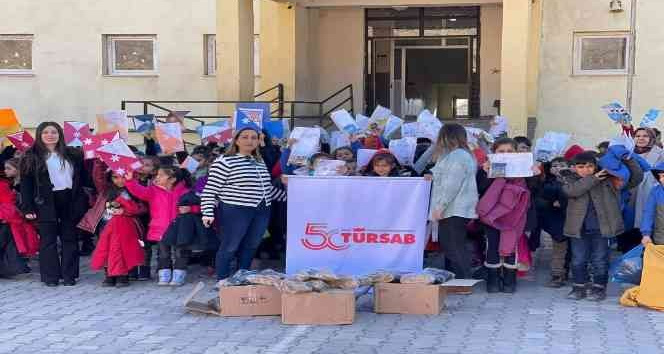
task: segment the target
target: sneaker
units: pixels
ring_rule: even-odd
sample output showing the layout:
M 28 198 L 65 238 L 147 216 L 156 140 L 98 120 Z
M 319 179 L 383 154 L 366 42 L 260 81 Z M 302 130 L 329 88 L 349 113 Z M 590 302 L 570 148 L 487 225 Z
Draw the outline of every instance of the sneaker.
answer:
M 160 269 L 158 272 L 158 285 L 163 286 L 169 285 L 170 281 L 171 283 L 172 273 L 171 269 Z
M 127 276 L 118 276 L 117 279 L 117 281 L 115 285 L 117 288 L 128 287 L 129 285 L 129 277 Z
M 587 299 L 591 301 L 594 301 L 599 302 L 605 300 L 607 295 L 606 294 L 606 289 L 604 286 L 598 285 L 593 285 L 590 289 L 588 293 Z
M 553 276 L 547 285 L 547 286 L 551 288 L 560 288 L 564 286 L 565 282 L 565 280 L 563 276 Z
M 173 269 L 173 274 L 172 279 L 169 285 L 172 286 L 180 286 L 184 285 L 186 278 L 187 270 L 176 269 L 174 271 Z
M 106 276 L 103 281 L 101 285 L 103 287 L 112 287 L 116 285 L 116 277 L 114 277 Z
M 573 286 L 572 290 L 567 296 L 568 299 L 575 300 L 580 300 L 586 298 L 587 294 L 585 286 Z

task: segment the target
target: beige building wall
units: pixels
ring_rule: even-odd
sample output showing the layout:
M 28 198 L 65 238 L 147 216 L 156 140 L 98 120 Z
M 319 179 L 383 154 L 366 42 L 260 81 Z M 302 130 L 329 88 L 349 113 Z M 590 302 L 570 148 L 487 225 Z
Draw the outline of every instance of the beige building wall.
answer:
M 636 121 L 640 120 L 644 113 L 651 108 L 664 109 L 664 77 L 662 67 L 664 56 L 664 46 L 662 42 L 664 35 L 664 26 L 662 26 L 662 10 L 664 10 L 664 2 L 657 0 L 638 0 L 637 5 L 636 16 L 637 20 L 636 31 L 636 43 L 635 72 L 633 90 L 633 98 L 632 113 Z M 657 126 L 660 130 L 664 130 L 664 118 L 660 117 Z
M 500 94 L 501 76 L 500 71 L 501 67 L 502 23 L 502 6 L 498 4 L 482 5 L 481 8 L 480 29 L 481 27 L 480 40 L 480 111 L 482 116 L 488 116 L 497 114 L 497 110 L 493 107 L 494 101 L 500 99 Z
M 158 0 L 126 0 L 104 1 L 72 0 L 21 0 L 2 7 L 2 20 L 0 24 L 0 34 L 34 34 L 33 50 L 34 76 L 16 77 L 0 76 L 0 106 L 9 106 L 15 109 L 26 126 L 33 127 L 43 120 L 72 120 L 93 121 L 96 113 L 110 109 L 119 109 L 121 100 L 140 100 L 149 99 L 172 100 L 191 100 L 216 99 L 216 78 L 204 76 L 204 35 L 216 33 L 215 0 L 166 1 Z M 108 77 L 102 75 L 102 34 L 156 34 L 158 42 L 159 75 L 155 77 Z
M 625 103 L 627 76 L 573 76 L 573 32 L 578 31 L 629 31 L 630 1 L 625 1 L 625 12 L 609 13 L 608 2 L 601 0 L 584 1 L 572 0 L 542 1 L 543 13 L 539 81 L 539 98 L 537 114 L 537 137 L 548 131 L 563 131 L 572 132 L 574 141 L 582 144 L 587 147 L 593 147 L 600 141 L 615 135 L 619 130 L 599 108 L 615 99 Z M 656 81 L 653 76 L 657 71 L 651 71 L 657 61 L 661 62 L 662 56 L 651 55 L 647 53 L 658 45 L 642 46 L 637 57 L 644 67 L 639 68 L 640 90 L 647 86 L 646 82 Z M 641 12 L 640 24 L 651 16 L 649 28 L 656 32 L 662 32 L 657 14 L 653 7 L 661 8 L 661 4 L 655 0 L 648 0 L 646 8 L 651 7 L 651 14 L 647 14 L 645 10 Z M 655 33 L 648 34 L 640 32 L 656 44 L 660 41 Z M 650 59 L 642 58 L 647 55 Z M 660 51 L 664 49 L 654 49 Z

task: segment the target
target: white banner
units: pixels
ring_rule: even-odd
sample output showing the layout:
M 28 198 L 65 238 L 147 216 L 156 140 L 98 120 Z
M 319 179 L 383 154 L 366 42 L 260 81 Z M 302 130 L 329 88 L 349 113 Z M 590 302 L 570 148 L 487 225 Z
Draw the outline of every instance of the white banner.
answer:
M 420 178 L 342 177 L 316 177 L 290 176 L 288 183 L 288 217 L 286 271 L 290 275 L 302 269 L 311 267 L 326 268 L 341 274 L 352 275 L 362 275 L 381 269 L 405 272 L 414 272 L 422 270 L 424 249 L 426 240 L 426 223 L 431 183 Z

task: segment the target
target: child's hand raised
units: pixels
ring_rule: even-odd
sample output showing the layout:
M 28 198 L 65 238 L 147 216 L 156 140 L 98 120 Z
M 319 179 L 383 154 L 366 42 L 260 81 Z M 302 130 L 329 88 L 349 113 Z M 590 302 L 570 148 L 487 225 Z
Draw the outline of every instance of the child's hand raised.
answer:
M 594 176 L 598 179 L 601 180 L 605 180 L 609 176 L 607 171 L 606 170 L 602 170 L 594 174 Z

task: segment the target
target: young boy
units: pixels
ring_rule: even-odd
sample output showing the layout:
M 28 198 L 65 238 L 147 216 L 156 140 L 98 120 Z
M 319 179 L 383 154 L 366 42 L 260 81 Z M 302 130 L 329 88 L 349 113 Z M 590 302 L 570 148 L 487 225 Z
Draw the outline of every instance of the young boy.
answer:
M 642 240 L 642 244 L 653 243 L 657 245 L 664 245 L 664 163 L 661 163 L 656 166 L 651 171 L 658 183 L 656 187 L 652 188 L 643 211 L 643 214 L 640 229 L 643 236 Z
M 621 190 L 634 188 L 643 180 L 643 172 L 638 163 L 630 158 L 630 154 L 624 147 L 618 146 L 609 150 L 603 159 L 605 169 L 599 170 L 595 152 L 587 151 L 576 155 L 572 161 L 574 173 L 564 179 L 563 191 L 568 197 L 564 234 L 571 238 L 573 288 L 567 298 L 578 300 L 586 298 L 595 301 L 603 301 L 606 297 L 606 286 L 608 282 L 608 268 L 609 254 L 608 239 L 624 232 L 624 224 L 620 207 Z M 592 264 L 593 280 L 592 286 L 586 287 L 589 281 L 588 264 Z M 610 157 L 614 157 L 614 161 L 608 161 Z

